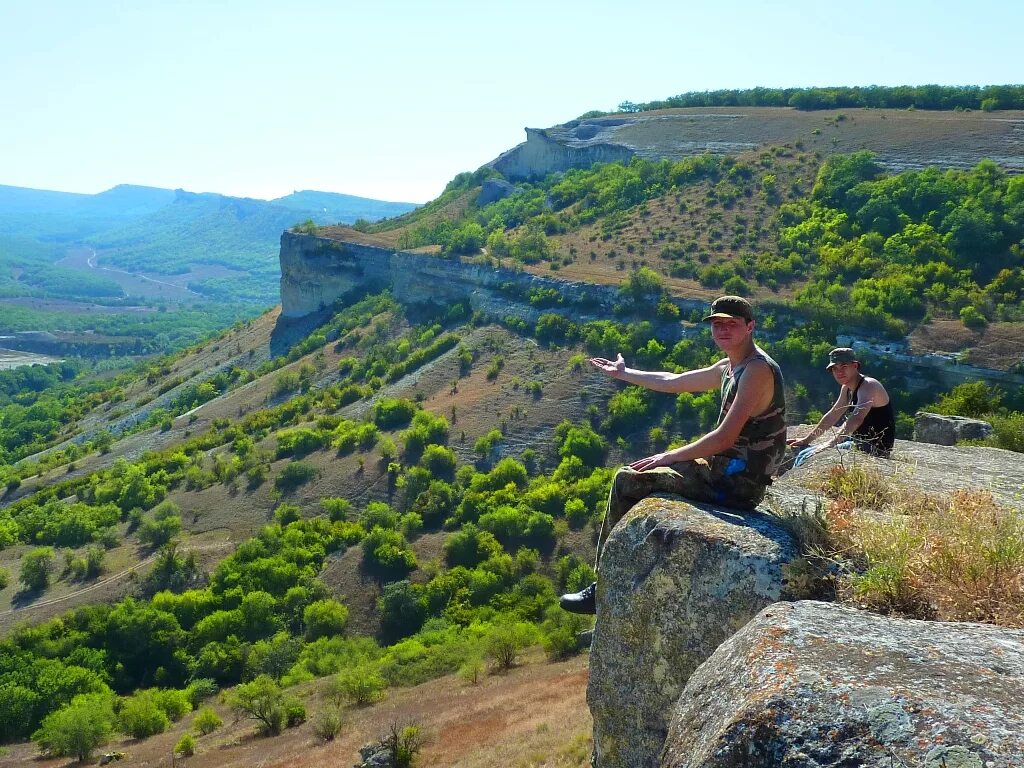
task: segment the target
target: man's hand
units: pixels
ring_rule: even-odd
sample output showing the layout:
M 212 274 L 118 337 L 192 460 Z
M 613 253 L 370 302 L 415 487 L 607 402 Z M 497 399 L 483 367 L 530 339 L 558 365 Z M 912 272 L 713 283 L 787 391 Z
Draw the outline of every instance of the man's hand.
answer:
M 668 466 L 674 462 L 673 458 L 667 453 L 659 453 L 633 462 L 628 466 L 637 471 L 643 471 L 663 466 Z
M 617 378 L 625 372 L 626 364 L 620 352 L 615 360 L 609 360 L 597 357 L 589 359 L 589 363 L 595 368 L 612 377 Z
M 799 452 L 794 461 L 794 468 L 800 467 L 818 453 L 819 453 L 827 447 L 823 445 L 821 446 L 805 448 Z
M 807 440 L 803 438 L 795 438 L 793 439 L 787 440 L 787 445 L 792 448 L 797 449 L 801 449 L 810 446 Z

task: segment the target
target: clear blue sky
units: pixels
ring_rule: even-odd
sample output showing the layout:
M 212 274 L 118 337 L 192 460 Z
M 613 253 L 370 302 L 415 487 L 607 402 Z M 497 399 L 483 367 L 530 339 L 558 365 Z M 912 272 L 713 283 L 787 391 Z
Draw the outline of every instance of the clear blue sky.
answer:
M 395 200 L 424 201 L 437 195 L 452 175 L 476 168 L 524 139 L 523 126 L 546 127 L 593 109 L 612 109 L 623 100 L 648 101 L 692 90 L 765 86 L 1024 83 L 1024 57 L 1020 53 L 1024 3 L 1007 1 L 810 2 L 562 1 L 341 1 L 132 0 L 0 0 L 0 184 L 93 193 L 123 182 L 271 199 L 301 189 L 318 189 Z

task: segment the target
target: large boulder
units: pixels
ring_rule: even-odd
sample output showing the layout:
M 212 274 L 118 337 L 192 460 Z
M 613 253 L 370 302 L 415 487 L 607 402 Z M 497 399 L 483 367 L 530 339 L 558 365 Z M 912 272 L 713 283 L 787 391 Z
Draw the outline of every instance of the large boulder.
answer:
M 770 606 L 721 646 L 691 677 L 674 710 L 662 760 L 664 768 L 768 768 L 774 766 L 840 766 L 950 768 L 1005 768 L 1024 765 L 1024 632 L 979 624 L 928 622 L 890 618 L 827 603 L 806 601 Z
M 695 506 L 676 496 L 653 496 L 638 503 L 612 531 L 602 556 L 597 601 L 597 621 L 592 643 L 588 700 L 594 723 L 595 766 L 602 768 L 642 768 L 656 765 L 667 731 L 672 708 L 692 673 L 724 641 L 769 604 L 794 597 L 788 585 L 789 565 L 799 558 L 798 546 L 776 519 L 762 513 L 741 513 L 703 505 Z
M 986 421 L 958 416 L 950 416 L 921 411 L 916 413 L 914 424 L 914 441 L 949 446 L 964 440 L 978 440 L 986 438 L 992 434 L 992 425 Z

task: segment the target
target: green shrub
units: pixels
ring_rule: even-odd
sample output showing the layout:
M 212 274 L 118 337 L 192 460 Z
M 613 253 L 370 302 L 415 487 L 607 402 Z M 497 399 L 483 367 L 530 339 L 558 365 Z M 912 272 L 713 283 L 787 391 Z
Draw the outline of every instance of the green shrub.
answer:
M 339 708 L 329 707 L 319 711 L 312 721 L 312 729 L 315 737 L 320 740 L 326 742 L 333 741 L 341 731 L 344 724 L 344 718 Z
M 330 687 L 335 694 L 349 701 L 357 706 L 367 706 L 379 700 L 384 694 L 387 684 L 383 677 L 375 667 L 369 666 L 362 666 L 343 670 L 338 673 L 330 683 Z
M 311 464 L 301 461 L 294 461 L 284 466 L 275 481 L 275 487 L 282 492 L 290 492 L 313 479 L 318 474 L 316 468 Z
M 295 727 L 305 722 L 307 718 L 307 713 L 305 705 L 302 701 L 296 698 L 290 698 L 284 703 L 285 717 L 285 725 L 289 728 Z
M 305 628 L 305 637 L 307 641 L 312 641 L 318 638 L 340 635 L 344 634 L 349 611 L 346 606 L 333 599 L 324 599 L 313 602 L 306 607 L 303 613 L 303 621 Z
M 212 707 L 206 706 L 199 710 L 193 720 L 192 725 L 195 730 L 202 735 L 208 735 L 222 726 L 224 722 Z
M 285 707 L 283 694 L 279 685 L 267 675 L 261 675 L 252 681 L 238 685 L 228 697 L 228 704 L 238 713 L 256 721 L 260 734 L 269 736 L 279 734 L 285 725 L 287 714 Z
M 158 705 L 151 691 L 142 691 L 124 701 L 118 714 L 118 725 L 120 730 L 131 737 L 139 739 L 148 737 L 165 731 L 170 723 L 170 719 L 167 715 Z
M 49 714 L 42 722 L 41 726 L 32 736 L 42 749 L 54 756 L 75 756 L 80 763 L 88 760 L 93 750 L 108 741 L 113 729 L 114 719 L 110 697 L 102 694 L 88 694 L 75 697 L 69 705 Z
M 194 737 L 188 733 L 184 733 L 174 747 L 174 752 L 185 757 L 189 757 L 194 755 L 196 747 L 196 742 Z
M 54 555 L 52 547 L 40 547 L 30 551 L 23 556 L 20 571 L 19 579 L 28 590 L 39 591 L 46 589 L 49 585 L 50 577 L 54 567 Z

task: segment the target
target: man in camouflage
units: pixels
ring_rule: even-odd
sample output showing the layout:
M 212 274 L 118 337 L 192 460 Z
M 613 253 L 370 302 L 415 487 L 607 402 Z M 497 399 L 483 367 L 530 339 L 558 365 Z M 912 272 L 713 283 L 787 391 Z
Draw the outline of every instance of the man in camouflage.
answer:
M 673 493 L 695 500 L 748 510 L 759 504 L 786 451 L 785 405 L 782 374 L 776 362 L 753 343 L 754 322 L 752 308 L 744 298 L 727 295 L 716 299 L 704 321 L 710 323 L 714 342 L 727 356 L 707 368 L 679 373 L 642 371 L 628 368 L 620 353 L 615 360 L 591 358 L 591 366 L 613 378 L 660 392 L 675 393 L 721 389 L 722 401 L 717 427 L 709 433 L 683 447 L 645 457 L 619 469 L 614 477 L 597 546 L 597 570 L 605 542 L 614 525 L 641 499 L 655 493 Z M 596 582 L 579 592 L 561 596 L 561 606 L 570 612 L 595 613 Z

